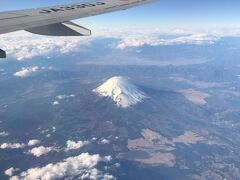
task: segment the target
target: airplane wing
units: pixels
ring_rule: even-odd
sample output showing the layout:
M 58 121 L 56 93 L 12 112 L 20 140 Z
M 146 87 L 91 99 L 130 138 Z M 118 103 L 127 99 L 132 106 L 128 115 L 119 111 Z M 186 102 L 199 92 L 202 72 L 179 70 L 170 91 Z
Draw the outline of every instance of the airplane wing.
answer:
M 21 30 L 26 30 L 34 33 L 41 34 L 41 33 L 45 34 L 44 31 L 49 35 L 57 35 L 50 33 L 51 29 L 58 29 L 60 26 L 55 24 L 60 24 L 63 22 L 67 22 L 71 20 L 86 17 L 102 14 L 119 10 L 125 10 L 125 9 L 140 5 L 151 2 L 153 0 L 101 0 L 99 1 L 94 1 L 87 3 L 72 4 L 52 7 L 24 10 L 5 12 L 0 12 L 0 34 Z M 72 24 L 63 24 L 62 28 L 69 28 L 77 31 L 79 30 L 81 34 L 81 27 L 76 26 L 76 27 Z M 40 28 L 38 33 L 38 31 L 38 27 L 42 27 Z M 47 30 L 49 26 L 49 32 Z M 82 29 L 84 31 L 86 29 Z
M 29 32 L 42 35 L 59 36 L 88 36 L 92 34 L 90 30 L 73 23 L 70 20 L 92 16 L 102 14 L 119 10 L 124 10 L 132 7 L 137 6 L 148 3 L 154 0 L 100 0 L 98 1 L 93 1 L 85 3 L 71 4 L 59 6 L 50 7 L 33 9 L 23 10 L 4 12 L 0 12 L 0 34 L 21 30 L 25 30 Z M 0 57 L 4 58 L 6 55 L 4 51 L 0 50 Z

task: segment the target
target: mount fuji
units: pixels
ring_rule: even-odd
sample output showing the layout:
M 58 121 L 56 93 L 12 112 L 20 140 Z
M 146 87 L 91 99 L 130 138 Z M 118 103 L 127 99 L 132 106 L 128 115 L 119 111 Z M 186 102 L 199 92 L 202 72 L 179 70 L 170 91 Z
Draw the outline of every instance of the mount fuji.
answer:
M 97 88 L 93 90 L 98 96 L 106 97 L 110 97 L 116 104 L 118 106 L 122 108 L 126 108 L 137 104 L 143 101 L 144 98 L 146 98 L 145 94 L 142 92 L 133 84 L 127 79 L 122 77 L 113 77 L 109 79 L 104 83 Z

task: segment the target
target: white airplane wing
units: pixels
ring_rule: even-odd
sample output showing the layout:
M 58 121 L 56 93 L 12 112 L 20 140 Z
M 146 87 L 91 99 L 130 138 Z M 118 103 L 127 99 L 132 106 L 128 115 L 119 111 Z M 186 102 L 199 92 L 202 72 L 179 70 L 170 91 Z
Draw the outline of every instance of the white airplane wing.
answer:
M 98 1 L 93 1 L 85 3 L 73 4 L 58 6 L 42 8 L 23 10 L 4 12 L 0 12 L 0 34 L 21 30 L 25 30 L 29 32 L 42 35 L 59 36 L 87 36 L 91 35 L 91 31 L 74 23 L 70 22 L 70 20 L 102 14 L 119 10 L 124 10 L 132 7 L 137 6 L 148 3 L 154 0 L 100 0 Z M 0 49 L 0 57 L 4 58 L 6 56 L 4 51 Z

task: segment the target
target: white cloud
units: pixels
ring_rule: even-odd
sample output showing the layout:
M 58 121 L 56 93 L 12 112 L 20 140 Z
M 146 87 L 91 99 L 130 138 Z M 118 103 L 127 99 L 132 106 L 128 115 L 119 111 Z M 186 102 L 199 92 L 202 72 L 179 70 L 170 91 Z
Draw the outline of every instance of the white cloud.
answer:
M 93 136 L 92 141 L 96 141 L 97 139 L 98 138 L 94 137 Z
M 12 176 L 15 172 L 19 170 L 20 169 L 16 169 L 12 167 L 4 171 L 4 174 L 7 176 Z
M 45 155 L 52 151 L 54 148 L 53 147 L 49 147 L 39 146 L 40 147 L 36 147 L 30 150 L 29 149 L 29 153 L 30 153 L 35 156 L 38 157 L 43 156 L 41 155 Z
M 34 139 L 30 140 L 29 139 L 28 146 L 34 146 L 40 143 L 40 140 Z
M 38 71 L 39 69 L 39 67 L 38 66 L 35 66 L 31 67 L 24 67 L 19 71 L 15 73 L 14 72 L 14 76 L 19 77 L 26 77 Z
M 73 98 L 77 95 L 71 94 L 69 95 L 58 95 L 55 100 L 52 104 L 55 105 L 59 105 L 60 103 L 60 101 L 71 98 Z
M 106 139 L 103 139 L 99 142 L 102 144 L 109 144 L 110 142 L 110 141 Z
M 51 104 L 55 105 L 59 105 L 60 104 L 59 101 L 55 101 Z
M 25 144 L 23 143 L 4 143 L 0 145 L 0 149 L 20 149 L 25 147 Z
M 124 49 L 130 47 L 139 47 L 144 45 L 155 46 L 173 45 L 184 44 L 192 44 L 197 45 L 208 44 L 212 44 L 219 39 L 218 37 L 206 34 L 199 34 L 185 35 L 177 37 L 169 38 L 161 38 L 159 34 L 155 35 L 157 34 L 149 35 L 144 34 L 142 35 L 133 35 L 124 37 L 117 45 L 116 47 L 120 49 Z
M 9 133 L 5 131 L 1 131 L 3 132 L 0 132 L 0 136 L 4 137 L 9 135 Z
M 113 165 L 117 168 L 119 168 L 121 166 L 120 163 L 116 163 Z
M 20 179 L 24 179 L 33 180 L 37 179 L 42 180 L 63 179 L 67 177 L 70 178 L 89 179 L 107 179 L 105 180 L 115 179 L 113 176 L 102 172 L 97 169 L 96 168 L 99 162 L 107 162 L 111 161 L 111 156 L 101 157 L 99 154 L 91 155 L 87 153 L 83 153 L 78 156 L 72 157 L 67 158 L 62 161 L 55 164 L 49 164 L 43 167 L 32 168 L 27 170 L 28 171 L 23 172 L 18 176 L 14 176 L 11 178 Z
M 69 94 L 71 95 L 61 95 L 57 96 L 57 99 L 62 100 L 75 97 L 75 95 L 73 94 Z
M 53 66 L 52 68 L 51 66 L 47 67 L 44 66 L 40 68 L 43 70 L 53 70 Z
M 49 129 L 41 130 L 41 129 L 40 127 L 41 132 L 39 133 L 44 134 L 49 132 Z
M 75 142 L 75 141 L 68 140 L 66 143 L 67 146 L 66 151 L 74 150 L 79 149 L 84 146 L 90 143 L 88 142 L 90 141 L 79 141 Z
M 51 134 L 47 134 L 46 136 L 47 138 L 51 137 Z
M 57 129 L 54 125 L 52 128 L 52 133 L 56 132 Z

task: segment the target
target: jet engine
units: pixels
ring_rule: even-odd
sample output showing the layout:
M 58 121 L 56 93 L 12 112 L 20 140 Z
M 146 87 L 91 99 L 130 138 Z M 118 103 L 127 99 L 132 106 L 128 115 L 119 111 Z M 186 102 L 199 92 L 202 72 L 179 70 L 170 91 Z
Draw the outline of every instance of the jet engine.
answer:
M 0 58 L 6 58 L 6 52 L 0 49 Z

